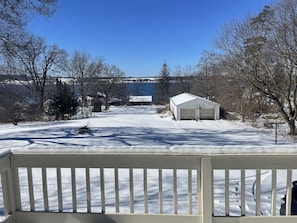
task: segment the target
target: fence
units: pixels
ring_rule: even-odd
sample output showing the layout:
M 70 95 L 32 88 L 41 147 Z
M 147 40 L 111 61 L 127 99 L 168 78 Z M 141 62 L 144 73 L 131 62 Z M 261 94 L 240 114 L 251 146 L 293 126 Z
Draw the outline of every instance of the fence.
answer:
M 53 222 L 98 222 L 111 223 L 162 222 L 205 223 L 268 222 L 297 222 L 297 217 L 291 216 L 291 205 L 286 205 L 286 212 L 284 216 L 280 216 L 281 198 L 286 194 L 286 203 L 291 204 L 292 195 L 291 184 L 297 176 L 297 154 L 280 154 L 276 153 L 254 154 L 198 154 L 190 153 L 186 154 L 176 153 L 120 153 L 114 154 L 91 152 L 82 152 L 74 153 L 68 152 L 52 153 L 27 151 L 5 154 L 0 160 L 3 208 L 4 215 L 3 222 L 8 223 L 13 222 L 17 223 L 36 222 L 48 223 Z

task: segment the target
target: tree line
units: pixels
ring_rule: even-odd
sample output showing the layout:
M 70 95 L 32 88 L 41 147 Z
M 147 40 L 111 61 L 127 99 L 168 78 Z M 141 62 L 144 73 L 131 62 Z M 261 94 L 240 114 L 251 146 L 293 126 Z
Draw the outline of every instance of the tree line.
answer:
M 45 111 L 44 106 L 45 101 L 49 98 L 54 98 L 52 112 L 55 111 L 59 114 L 63 111 L 61 104 L 61 95 L 74 101 L 75 94 L 74 85 L 77 87 L 81 97 L 82 106 L 84 106 L 90 85 L 91 80 L 93 88 L 96 82 L 97 90 L 103 93 L 107 102 L 113 95 L 116 79 L 124 76 L 124 74 L 117 66 L 106 63 L 103 58 L 99 57 L 95 58 L 85 52 L 75 51 L 69 53 L 55 45 L 48 45 L 43 38 L 35 35 L 26 31 L 26 25 L 29 20 L 29 15 L 36 14 L 43 16 L 50 16 L 55 12 L 56 4 L 56 0 L 0 0 L 0 69 L 1 75 L 8 76 L 11 82 L 17 84 L 6 85 L 1 87 L 0 110 L 1 121 L 18 119 L 19 113 L 23 113 L 25 108 L 19 99 L 23 97 L 24 91 L 28 92 L 28 96 L 35 99 L 37 106 L 34 107 L 34 112 L 30 106 L 27 112 L 34 115 L 34 117 L 42 116 Z M 58 80 L 52 80 L 50 78 L 58 75 L 71 77 L 77 81 L 71 86 L 65 85 Z M 70 110 L 75 104 L 74 102 L 69 104 Z M 106 78 L 112 81 L 106 82 Z M 19 85 L 22 85 L 22 92 Z
M 215 101 L 221 104 L 225 110 L 237 112 L 244 118 L 256 118 L 259 114 L 278 113 L 287 124 L 290 130 L 290 134 L 296 134 L 297 102 L 297 77 L 296 73 L 297 55 L 297 12 L 297 0 L 278 0 L 269 6 L 265 6 L 259 14 L 247 16 L 243 19 L 230 21 L 223 26 L 214 42 L 214 48 L 203 52 L 197 66 L 179 67 L 171 71 L 166 60 L 160 70 L 158 83 L 156 88 L 157 102 L 166 103 L 169 97 L 182 92 L 189 92 Z M 92 57 L 88 53 L 77 51 L 69 53 L 55 45 L 49 46 L 42 38 L 27 32 L 25 28 L 31 14 L 38 14 L 42 16 L 50 16 L 55 12 L 56 0 L 14 0 L 0 1 L 0 72 L 21 84 L 30 94 L 36 98 L 38 105 L 35 109 L 38 114 L 44 113 L 44 101 L 50 97 L 55 99 L 57 108 L 62 107 L 59 103 L 62 93 L 66 94 L 70 101 L 74 98 L 74 88 L 50 77 L 62 74 L 76 80 L 75 85 L 84 103 L 88 93 L 92 90 L 100 92 L 105 95 L 106 107 L 112 97 L 119 97 L 124 94 L 123 87 L 118 85 L 118 79 L 123 77 L 124 73 L 115 65 L 107 64 L 102 57 Z M 0 113 L 2 118 L 5 114 L 10 115 L 22 108 L 16 102 L 20 97 L 20 93 L 11 87 L 1 87 Z M 172 76 L 175 83 L 172 88 Z
M 283 0 L 275 2 L 272 6 L 265 6 L 263 10 L 256 16 L 250 16 L 241 21 L 235 21 L 223 27 L 219 37 L 216 41 L 216 45 L 219 51 L 219 55 L 229 74 L 244 81 L 249 91 L 246 99 L 253 99 L 253 102 L 257 100 L 268 105 L 273 104 L 290 129 L 290 134 L 296 134 L 296 127 L 295 123 L 297 115 L 297 75 L 296 71 L 297 59 L 297 37 L 296 33 L 297 23 L 297 0 Z
M 261 12 L 256 15 L 247 16 L 241 20 L 234 20 L 223 26 L 214 42 L 214 49 L 203 52 L 198 66 L 197 75 L 192 77 L 191 83 L 195 83 L 195 78 L 199 77 L 193 89 L 186 89 L 189 91 L 212 99 L 220 103 L 223 107 L 229 111 L 234 111 L 240 113 L 243 117 L 254 118 L 262 114 L 272 113 L 277 114 L 286 122 L 289 128 L 289 134 L 296 135 L 297 101 L 297 37 L 296 33 L 297 27 L 297 0 L 278 0 L 269 6 L 265 6 Z M 159 77 L 163 77 L 164 83 L 169 77 L 162 70 Z M 165 63 L 162 69 L 166 70 L 167 65 Z M 185 87 L 192 86 L 186 83 Z M 166 87 L 162 82 L 160 86 Z

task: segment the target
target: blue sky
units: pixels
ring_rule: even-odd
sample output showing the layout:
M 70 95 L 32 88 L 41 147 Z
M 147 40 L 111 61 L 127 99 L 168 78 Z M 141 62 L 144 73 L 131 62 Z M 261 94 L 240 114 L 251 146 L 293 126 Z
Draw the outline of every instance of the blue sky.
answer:
M 48 44 L 55 44 L 69 52 L 76 50 L 87 52 L 95 57 L 103 57 L 107 63 L 116 65 L 128 76 L 140 77 L 149 76 L 157 76 L 165 59 L 173 72 L 176 67 L 194 66 L 198 64 L 202 51 L 213 49 L 213 41 L 222 25 L 229 22 L 234 18 L 238 19 L 243 18 L 250 13 L 258 13 L 266 4 L 271 5 L 272 0 L 71 0 L 58 0 L 57 11 L 51 18 L 34 17 L 28 26 L 31 31 L 45 38 Z

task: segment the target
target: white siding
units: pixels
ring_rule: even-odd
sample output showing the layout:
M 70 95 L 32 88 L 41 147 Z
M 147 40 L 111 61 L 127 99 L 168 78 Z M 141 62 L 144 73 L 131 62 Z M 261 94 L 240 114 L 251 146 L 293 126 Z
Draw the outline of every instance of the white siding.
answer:
M 183 93 L 183 94 L 178 95 L 170 99 L 170 109 L 174 116 L 176 120 L 187 119 L 211 119 L 218 120 L 219 118 L 219 110 L 220 106 L 219 104 L 203 98 L 193 95 L 187 93 Z M 186 114 L 181 114 L 182 112 L 186 112 Z M 212 117 L 210 117 L 211 115 L 212 113 Z

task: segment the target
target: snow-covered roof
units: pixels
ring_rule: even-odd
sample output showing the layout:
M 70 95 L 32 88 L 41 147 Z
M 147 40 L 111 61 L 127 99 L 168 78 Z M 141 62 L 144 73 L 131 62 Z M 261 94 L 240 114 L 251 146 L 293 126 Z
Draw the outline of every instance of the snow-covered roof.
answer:
M 173 97 L 172 96 L 170 100 L 176 105 L 181 104 L 185 102 L 192 101 L 190 100 L 195 100 L 196 98 L 197 97 L 193 95 L 188 93 L 184 93 L 177 95 Z
M 85 99 L 85 100 L 89 100 L 88 101 L 93 99 L 94 98 L 90 96 L 86 96 Z M 82 100 L 82 96 L 81 95 L 78 99 L 80 102 Z
M 152 102 L 152 96 L 129 96 L 129 102 Z
M 170 100 L 176 105 L 179 105 L 193 100 L 197 100 L 198 99 L 208 103 L 209 104 L 219 104 L 217 103 L 204 98 L 188 93 L 184 93 L 177 95 L 173 97 L 172 96 Z

